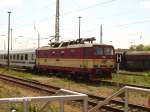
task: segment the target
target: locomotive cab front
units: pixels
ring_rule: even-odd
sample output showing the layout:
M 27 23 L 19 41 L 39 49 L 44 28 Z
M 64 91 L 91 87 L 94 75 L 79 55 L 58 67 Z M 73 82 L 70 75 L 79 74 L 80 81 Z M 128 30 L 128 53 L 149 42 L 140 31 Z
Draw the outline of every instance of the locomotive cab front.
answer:
M 93 62 L 92 79 L 96 80 L 99 79 L 97 80 L 102 79 L 111 79 L 112 77 L 112 75 L 111 74 L 114 68 L 115 64 L 115 55 L 113 46 L 109 45 L 97 45 L 93 47 Z

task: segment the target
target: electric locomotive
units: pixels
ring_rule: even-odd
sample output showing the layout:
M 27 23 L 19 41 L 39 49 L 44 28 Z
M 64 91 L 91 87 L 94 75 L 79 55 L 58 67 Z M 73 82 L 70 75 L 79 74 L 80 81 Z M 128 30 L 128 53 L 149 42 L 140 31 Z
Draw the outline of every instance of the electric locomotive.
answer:
M 70 74 L 72 75 L 70 76 L 76 79 L 80 78 L 94 80 L 107 79 L 111 79 L 112 75 L 111 74 L 115 66 L 115 54 L 114 47 L 111 45 L 99 44 L 95 44 L 92 42 L 96 39 L 93 37 L 92 38 L 88 38 L 84 39 L 83 38 L 72 41 L 64 42 L 56 42 L 50 43 L 50 46 L 42 47 L 36 49 L 36 67 L 39 71 L 58 72 Z

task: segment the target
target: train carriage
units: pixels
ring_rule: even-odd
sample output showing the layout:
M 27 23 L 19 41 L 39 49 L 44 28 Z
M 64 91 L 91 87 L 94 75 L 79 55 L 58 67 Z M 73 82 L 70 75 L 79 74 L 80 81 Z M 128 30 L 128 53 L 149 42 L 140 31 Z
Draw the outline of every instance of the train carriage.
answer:
M 97 44 L 93 44 L 93 38 L 89 39 L 84 39 L 73 41 L 57 43 L 51 43 L 51 46 L 47 47 L 42 47 L 37 49 L 36 52 L 36 57 L 37 55 L 36 62 L 36 68 L 39 68 L 37 69 L 51 72 L 60 72 L 71 73 L 72 75 L 73 76 L 77 78 L 78 77 L 87 78 L 93 80 L 106 79 L 110 79 L 111 77 L 111 73 L 115 65 L 115 57 L 114 50 L 113 46 L 109 45 Z M 90 43 L 85 43 L 88 41 Z
M 123 61 L 122 63 L 125 69 L 130 70 L 134 70 L 138 71 L 136 70 L 141 71 L 146 70 L 150 70 L 150 51 L 126 51 L 128 52 L 124 52 L 123 57 Z
M 29 49 L 31 50 L 16 50 L 10 51 L 10 58 L 9 56 L 10 62 L 10 66 L 17 67 L 21 67 L 33 69 L 35 66 L 35 61 L 36 57 L 35 54 L 35 50 L 33 49 Z M 7 53 L 6 51 L 2 51 L 1 53 L 0 51 L 0 65 L 7 65 L 8 62 Z

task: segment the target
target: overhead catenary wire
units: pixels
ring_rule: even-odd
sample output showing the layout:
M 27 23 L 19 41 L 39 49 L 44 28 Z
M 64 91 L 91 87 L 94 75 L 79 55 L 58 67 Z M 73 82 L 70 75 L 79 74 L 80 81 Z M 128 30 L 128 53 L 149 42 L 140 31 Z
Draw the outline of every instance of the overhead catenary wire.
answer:
M 111 0 L 102 2 L 92 5 L 91 5 L 87 7 L 78 9 L 73 11 L 67 12 L 62 14 L 61 16 L 65 16 L 70 14 L 82 11 L 92 8 L 103 5 L 111 3 L 115 1 L 118 1 L 116 0 Z M 35 22 L 37 22 L 37 23 L 50 20 L 52 17 L 53 19 L 55 15 L 51 16 L 48 17 L 44 18 L 43 18 Z M 33 22 L 31 23 L 20 25 L 15 27 L 15 29 L 18 29 L 22 28 L 26 26 L 33 25 Z
M 150 22 L 150 18 L 146 19 L 148 20 L 134 21 L 136 22 L 125 23 L 116 25 L 108 26 L 104 26 L 104 29 L 110 29 L 124 27 L 128 27 L 132 25 L 142 24 Z M 83 30 L 83 32 L 87 32 L 95 30 L 95 28 L 98 28 L 96 27 L 93 28 L 88 30 Z

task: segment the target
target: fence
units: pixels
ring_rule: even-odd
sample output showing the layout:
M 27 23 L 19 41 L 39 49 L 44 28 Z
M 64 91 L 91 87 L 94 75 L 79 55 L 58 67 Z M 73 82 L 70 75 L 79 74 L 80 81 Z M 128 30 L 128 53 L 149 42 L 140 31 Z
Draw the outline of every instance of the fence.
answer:
M 81 111 L 85 112 L 89 111 L 87 110 L 88 108 L 88 96 L 86 94 L 82 94 L 80 93 L 67 90 L 63 89 L 60 89 L 60 92 L 66 93 L 66 95 L 56 96 L 46 96 L 34 97 L 30 97 L 14 98 L 1 98 L 0 100 L 0 104 L 3 103 L 22 103 L 23 107 L 23 112 L 29 112 L 29 103 L 32 102 L 44 102 L 55 101 L 59 101 L 60 103 L 60 112 L 64 112 L 64 101 L 82 100 L 83 100 L 83 110 Z M 41 112 L 42 112 L 42 111 L 45 106 L 41 107 Z M 67 95 L 68 94 L 70 95 Z
M 128 102 L 129 96 L 129 92 L 133 91 L 134 92 L 141 92 L 150 93 L 150 89 L 146 89 L 134 87 L 126 86 L 122 88 L 117 92 L 111 96 L 107 98 L 102 102 L 99 102 L 98 105 L 95 106 L 95 107 L 88 111 L 89 112 L 95 112 L 95 110 L 96 110 L 107 104 L 114 98 L 123 93 L 125 93 L 125 105 L 124 112 L 128 112 L 128 108 L 129 100 Z

